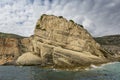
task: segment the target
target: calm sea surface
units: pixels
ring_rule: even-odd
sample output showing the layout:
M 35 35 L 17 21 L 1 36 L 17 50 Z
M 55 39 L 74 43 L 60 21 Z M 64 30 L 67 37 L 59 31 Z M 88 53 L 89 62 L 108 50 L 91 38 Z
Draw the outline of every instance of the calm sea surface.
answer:
M 38 67 L 32 66 L 18 67 L 20 66 L 0 66 L 0 80 L 120 80 L 120 63 L 118 62 L 113 62 L 115 63 L 110 63 L 100 67 L 97 67 L 93 69 L 81 71 L 68 71 L 60 70 L 46 69 L 42 69 Z

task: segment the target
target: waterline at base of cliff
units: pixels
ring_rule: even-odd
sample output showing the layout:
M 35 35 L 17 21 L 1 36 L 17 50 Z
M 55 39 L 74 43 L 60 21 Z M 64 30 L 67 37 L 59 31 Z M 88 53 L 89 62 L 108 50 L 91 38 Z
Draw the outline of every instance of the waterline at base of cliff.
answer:
M 98 67 L 96 67 L 92 65 L 93 68 L 87 70 L 77 71 L 72 71 L 60 70 L 52 69 L 48 68 L 44 69 L 37 66 L 0 66 L 0 80 L 120 80 L 120 69 L 119 65 L 120 67 L 120 62 L 114 62 L 112 63 L 108 63 Z

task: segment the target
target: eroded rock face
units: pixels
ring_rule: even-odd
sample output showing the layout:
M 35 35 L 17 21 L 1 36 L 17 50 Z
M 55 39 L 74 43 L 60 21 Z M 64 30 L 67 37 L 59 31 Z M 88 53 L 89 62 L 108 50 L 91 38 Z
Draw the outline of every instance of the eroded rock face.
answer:
M 10 64 L 14 64 L 14 61 L 21 55 L 25 52 L 32 50 L 30 49 L 31 45 L 30 47 L 30 42 L 29 38 L 17 38 L 13 37 L 15 38 L 11 37 L 3 37 L 5 38 L 1 37 L 0 40 L 0 65 L 4 65 L 5 63 L 5 65 Z
M 1 38 L 0 41 L 0 64 L 3 64 L 7 62 L 10 62 L 14 59 L 19 56 L 19 51 L 20 53 L 18 46 L 18 40 L 13 38 Z
M 42 59 L 42 63 L 46 63 L 46 66 L 48 63 L 53 64 L 56 66 L 63 67 L 77 67 L 81 65 L 86 65 L 93 64 L 102 63 L 106 61 L 107 61 L 105 57 L 106 57 L 105 54 L 106 54 L 102 49 L 98 43 L 96 43 L 96 42 L 88 32 L 80 25 L 75 23 L 71 20 L 69 21 L 63 18 L 51 15 L 42 15 L 40 19 L 38 20 L 35 31 L 34 35 L 31 40 L 33 47 L 33 52 L 34 52 Z

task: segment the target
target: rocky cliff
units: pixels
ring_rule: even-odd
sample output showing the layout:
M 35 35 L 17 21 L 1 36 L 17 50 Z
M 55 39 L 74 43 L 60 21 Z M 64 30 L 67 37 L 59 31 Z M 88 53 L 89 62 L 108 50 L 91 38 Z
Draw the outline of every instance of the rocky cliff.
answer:
M 15 35 L 11 34 L 13 35 L 5 34 L 1 33 L 0 44 L 0 64 L 6 64 L 11 63 L 15 61 L 19 65 L 36 65 L 38 64 L 42 66 L 50 66 L 62 68 L 73 68 L 83 66 L 88 66 L 92 64 L 99 64 L 104 63 L 110 61 L 110 59 L 112 55 L 113 54 L 107 51 L 98 44 L 87 31 L 88 30 L 84 29 L 82 25 L 76 23 L 72 20 L 67 20 L 64 18 L 60 16 L 46 15 L 44 13 L 38 21 L 36 25 L 36 27 L 34 33 L 35 34 L 28 38 L 27 38 Z M 17 58 L 17 62 L 16 60 Z
M 13 64 L 16 59 L 23 53 L 29 51 L 29 48 L 28 50 L 29 46 L 29 42 L 30 42 L 29 38 L 27 38 L 13 34 L 0 33 L 0 63 L 1 65 L 6 64 Z
M 38 21 L 36 25 L 35 32 L 33 36 L 31 38 L 31 42 L 33 47 L 32 50 L 31 54 L 33 54 L 40 57 L 41 61 L 41 65 L 46 65 L 44 66 L 51 65 L 57 67 L 69 68 L 83 66 L 87 66 L 91 64 L 98 64 L 102 63 L 107 62 L 108 53 L 103 49 L 101 47 L 92 37 L 87 31 L 87 30 L 82 27 L 84 26 L 74 23 L 74 21 L 70 20 L 69 21 L 64 18 L 60 16 L 46 15 L 45 14 L 41 16 L 41 17 Z M 18 64 L 25 65 L 30 65 L 30 63 L 28 64 L 24 64 L 24 63 L 27 59 L 25 60 L 22 59 L 26 57 L 24 55 L 20 57 L 19 57 L 17 61 Z M 28 62 L 29 61 L 34 62 L 32 59 L 28 59 Z M 28 54 L 27 52 L 26 54 Z M 32 62 L 31 64 L 33 64 Z

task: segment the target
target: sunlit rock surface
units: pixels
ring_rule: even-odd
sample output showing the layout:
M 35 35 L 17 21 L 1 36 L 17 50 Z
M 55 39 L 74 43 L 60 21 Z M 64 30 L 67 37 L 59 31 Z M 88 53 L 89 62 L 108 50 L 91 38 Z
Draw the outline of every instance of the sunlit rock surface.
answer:
M 74 23 L 74 21 L 70 20 L 69 21 L 62 17 L 61 16 L 59 17 L 51 15 L 45 15 L 45 14 L 41 16 L 41 17 L 38 21 L 36 25 L 35 31 L 33 36 L 32 36 L 31 40 L 33 47 L 33 52 L 34 52 L 41 58 L 42 62 L 43 63 L 47 65 L 50 64 L 52 64 L 57 67 L 75 67 L 82 66 L 86 65 L 95 64 L 103 63 L 107 61 L 106 56 L 108 53 L 103 50 L 102 49 L 100 46 L 92 37 L 87 31 L 87 30 L 82 27 L 84 26 Z

